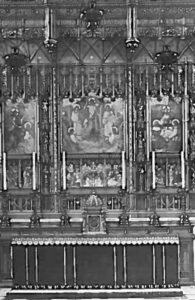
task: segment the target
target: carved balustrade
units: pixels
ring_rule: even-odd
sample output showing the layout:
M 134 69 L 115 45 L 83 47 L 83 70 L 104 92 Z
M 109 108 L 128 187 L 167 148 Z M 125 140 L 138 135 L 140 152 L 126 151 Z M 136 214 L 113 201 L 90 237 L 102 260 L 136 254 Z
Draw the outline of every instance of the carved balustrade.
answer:
M 32 197 L 25 195 L 20 195 L 15 196 L 10 196 L 8 200 L 9 200 L 9 212 L 32 212 L 33 210 L 33 201 Z
M 31 212 L 34 210 L 40 210 L 40 201 L 39 197 L 35 197 L 35 195 L 33 194 L 27 193 L 29 194 L 13 194 L 9 193 L 11 194 L 2 195 L 2 196 L 0 199 L 0 211 L 1 211 L 3 215 L 5 215 L 9 213 L 16 213 L 14 212 L 23 213 Z
M 89 206 L 92 207 L 99 206 L 107 208 L 109 211 L 122 209 L 122 199 L 120 196 L 116 195 L 98 195 L 92 191 L 91 195 L 82 195 L 84 196 L 76 195 L 70 195 L 63 198 L 61 202 L 61 211 L 68 210 L 82 210 Z

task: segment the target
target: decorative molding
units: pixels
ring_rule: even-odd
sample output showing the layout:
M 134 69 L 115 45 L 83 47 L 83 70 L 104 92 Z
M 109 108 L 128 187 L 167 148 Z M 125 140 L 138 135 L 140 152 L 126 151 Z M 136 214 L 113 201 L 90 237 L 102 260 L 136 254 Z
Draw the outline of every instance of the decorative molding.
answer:
M 72 238 L 74 237 L 52 238 L 54 237 L 49 238 L 41 237 L 43 238 L 33 237 L 29 237 L 13 238 L 12 241 L 12 245 L 52 245 L 56 244 L 61 245 L 83 245 L 81 244 L 86 245 L 88 244 L 93 245 L 113 245 L 118 244 L 116 245 L 124 244 L 122 245 L 128 244 L 126 245 L 133 244 L 131 245 L 152 244 L 179 244 L 179 239 L 177 236 L 173 235 L 168 235 L 170 236 L 154 236 L 132 237 L 98 237 L 100 236 L 92 237 L 89 236 L 85 237 L 80 237 Z

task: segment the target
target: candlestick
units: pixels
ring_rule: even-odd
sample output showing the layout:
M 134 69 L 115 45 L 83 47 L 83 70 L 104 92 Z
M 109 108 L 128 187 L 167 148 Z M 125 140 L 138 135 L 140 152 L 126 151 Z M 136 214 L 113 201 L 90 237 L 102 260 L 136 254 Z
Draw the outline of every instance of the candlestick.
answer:
M 4 151 L 3 156 L 3 190 L 7 190 L 7 176 L 6 161 L 6 154 Z
M 152 186 L 154 190 L 156 187 L 156 183 L 155 168 L 155 151 L 152 151 Z
M 26 75 L 24 71 L 23 78 L 23 100 L 25 98 L 26 90 Z
M 159 76 L 160 86 L 160 96 L 162 96 L 162 73 L 160 71 L 160 78 Z
M 0 105 L 0 161 L 2 157 L 2 108 Z
M 36 79 L 35 77 L 36 83 L 36 96 L 38 99 L 39 93 L 39 75 L 38 71 L 39 73 L 38 66 L 36 66 L 36 75 L 35 73 Z M 38 64 L 38 61 L 37 62 Z
M 181 151 L 181 172 L 182 184 L 182 188 L 185 188 L 185 164 L 184 155 L 184 151 Z
M 14 78 L 12 72 L 11 75 L 11 98 L 13 98 L 13 95 L 14 91 L 13 93 L 14 87 Z
M 185 75 L 184 92 L 184 95 L 187 96 L 188 81 L 188 75 L 187 77 L 188 73 L 187 75 L 188 68 L 188 64 L 186 60 L 185 62 L 185 73 L 184 71 Z
M 181 66 L 178 66 L 178 86 L 182 85 L 181 84 L 181 78 L 183 71 L 183 70 Z
M 71 99 L 73 95 L 72 88 L 72 69 L 70 69 L 69 80 L 70 80 L 69 85 L 70 93 L 70 97 Z
M 103 91 L 103 71 L 101 67 L 99 71 L 100 75 L 100 97 L 102 97 Z
M 193 65 L 192 68 L 192 85 L 194 85 L 195 83 L 195 65 Z
M 29 89 L 31 89 L 31 68 L 30 66 L 27 70 L 27 72 L 28 78 L 27 76 L 28 80 Z
M 112 71 L 112 97 L 116 96 L 115 95 L 115 77 L 114 68 Z
M 10 276 L 12 280 L 13 278 L 13 247 L 11 244 L 10 249 Z
M 171 93 L 173 97 L 174 95 L 174 72 L 172 72 L 172 76 L 171 89 Z
M 125 189 L 126 183 L 126 173 L 125 158 L 125 151 L 122 151 L 122 189 Z
M 63 190 L 66 190 L 66 154 L 64 150 L 63 152 L 62 159 L 63 163 L 62 161 L 63 171 Z
M 34 151 L 32 154 L 32 168 L 33 178 L 33 182 L 32 186 L 33 190 L 36 190 L 36 154 Z
M 37 154 L 37 161 L 39 161 L 40 153 L 39 137 L 40 136 L 39 127 L 39 106 L 37 102 L 36 105 L 36 117 L 35 132 L 35 150 Z
M 150 95 L 149 94 L 149 82 L 148 69 L 147 60 L 146 63 L 146 96 Z

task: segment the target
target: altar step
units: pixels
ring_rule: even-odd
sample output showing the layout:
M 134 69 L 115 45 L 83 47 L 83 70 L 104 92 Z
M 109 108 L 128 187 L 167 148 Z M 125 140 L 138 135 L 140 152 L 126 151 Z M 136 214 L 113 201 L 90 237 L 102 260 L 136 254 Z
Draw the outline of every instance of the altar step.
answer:
M 171 299 L 182 299 L 186 299 L 183 294 L 182 289 L 176 288 L 171 289 L 132 289 L 116 290 L 112 289 L 108 290 L 107 289 L 103 290 L 76 290 L 78 291 L 72 290 L 16 290 L 12 290 L 7 293 L 6 300 L 32 299 L 34 300 L 49 299 L 53 300 L 62 299 L 121 299 L 129 299 L 133 298 L 140 299 L 156 299 L 160 298 L 162 300 L 164 297 L 166 300 Z

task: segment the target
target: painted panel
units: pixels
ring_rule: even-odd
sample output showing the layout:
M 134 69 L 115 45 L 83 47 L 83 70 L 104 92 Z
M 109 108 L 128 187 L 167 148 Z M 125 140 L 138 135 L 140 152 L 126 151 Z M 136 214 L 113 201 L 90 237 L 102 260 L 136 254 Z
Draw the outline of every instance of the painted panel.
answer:
M 29 99 L 29 101 L 24 101 L 24 98 L 19 97 L 15 100 L 8 99 L 5 103 L 4 117 L 5 119 L 5 151 L 10 154 L 26 154 L 34 152 L 36 143 L 35 144 L 36 116 L 36 99 Z
M 62 148 L 69 153 L 86 153 L 119 152 L 122 150 L 123 142 L 123 126 L 124 102 L 122 98 L 118 98 L 113 102 L 107 103 L 97 96 L 90 92 L 90 95 L 78 101 L 71 102 L 68 98 L 63 99 L 62 104 Z
M 89 187 L 117 187 L 121 186 L 122 172 L 120 160 L 116 160 L 115 162 L 111 162 L 104 160 L 95 160 L 97 161 L 91 160 L 86 160 L 78 161 L 80 160 L 72 162 L 68 162 L 67 167 L 67 186 L 72 188 Z
M 158 97 L 157 95 L 151 96 L 150 100 L 151 116 L 151 150 L 158 152 L 177 152 L 181 151 L 182 141 L 182 108 L 181 97 L 178 102 L 178 98 L 172 98 L 169 94 L 164 93 L 163 95 Z
M 32 171 L 31 160 L 27 159 L 20 160 L 16 159 L 8 159 L 7 164 L 7 177 L 8 189 L 14 189 L 19 188 L 28 189 L 32 188 Z
M 181 173 L 181 163 L 180 158 L 159 158 L 156 160 L 155 169 L 155 177 L 156 185 L 159 187 L 177 187 L 181 186 L 182 182 Z

